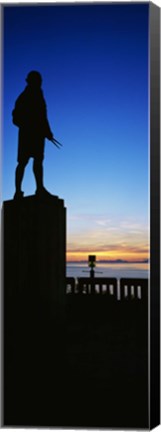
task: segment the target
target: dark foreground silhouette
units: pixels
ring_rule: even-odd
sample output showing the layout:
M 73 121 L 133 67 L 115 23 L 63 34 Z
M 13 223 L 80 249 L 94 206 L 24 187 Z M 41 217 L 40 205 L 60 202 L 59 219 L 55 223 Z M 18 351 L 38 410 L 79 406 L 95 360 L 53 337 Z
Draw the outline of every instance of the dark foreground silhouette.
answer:
M 26 78 L 27 84 L 26 88 L 20 95 L 16 101 L 14 109 L 12 113 L 13 119 L 13 123 L 19 128 L 18 147 L 18 164 L 16 169 L 15 180 L 16 191 L 14 197 L 16 199 L 22 198 L 23 194 L 21 187 L 24 174 L 25 168 L 30 158 L 33 158 L 33 168 L 36 184 L 36 194 L 41 196 L 48 193 L 44 187 L 43 182 L 43 165 L 44 153 L 45 137 L 51 141 L 58 147 L 60 143 L 55 140 L 48 121 L 47 114 L 46 104 L 41 87 L 42 82 L 42 78 L 39 72 L 35 71 L 31 71 Z
M 6 400 L 5 425 L 66 427 L 129 428 L 148 428 L 148 306 L 147 301 L 114 301 L 105 295 L 77 295 L 66 295 L 65 317 L 61 322 L 57 319 L 52 321 L 45 309 L 45 305 L 32 296 L 32 304 L 29 297 L 24 300 L 24 308 L 17 300 L 11 307 L 12 331 L 16 344 L 10 354 L 14 357 L 11 362 L 13 370 L 9 369 L 6 381 L 11 390 Z

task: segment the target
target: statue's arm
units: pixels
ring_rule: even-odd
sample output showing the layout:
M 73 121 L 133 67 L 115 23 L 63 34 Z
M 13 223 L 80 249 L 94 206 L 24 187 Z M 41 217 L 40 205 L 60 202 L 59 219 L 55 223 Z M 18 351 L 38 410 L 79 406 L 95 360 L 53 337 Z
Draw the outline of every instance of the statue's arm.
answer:
M 52 140 L 54 136 L 52 130 L 51 130 L 47 115 L 47 112 L 46 103 L 44 104 L 45 116 L 45 137 L 49 139 L 50 140 Z
M 12 120 L 13 124 L 19 127 L 23 124 L 23 116 L 24 118 L 23 111 L 23 97 L 21 94 L 16 101 L 15 104 L 14 108 L 12 112 Z

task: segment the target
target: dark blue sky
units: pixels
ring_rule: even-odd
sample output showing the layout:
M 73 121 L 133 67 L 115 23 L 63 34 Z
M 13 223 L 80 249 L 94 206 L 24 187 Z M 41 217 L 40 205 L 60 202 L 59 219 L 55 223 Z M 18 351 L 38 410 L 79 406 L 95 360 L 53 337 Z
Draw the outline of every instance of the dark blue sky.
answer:
M 17 129 L 12 123 L 11 113 L 16 99 L 25 86 L 25 79 L 28 72 L 34 69 L 40 71 L 43 77 L 43 88 L 48 110 L 48 116 L 51 127 L 57 139 L 63 143 L 63 148 L 60 152 L 47 140 L 44 167 L 45 185 L 52 193 L 64 198 L 68 209 L 68 224 L 69 242 L 74 251 L 74 238 L 79 236 L 91 240 L 91 244 L 98 227 L 95 220 L 111 220 L 117 232 L 121 232 L 121 224 L 127 223 L 137 224 L 144 233 L 144 244 L 146 243 L 148 212 L 148 18 L 149 4 L 142 4 L 63 5 L 37 6 L 4 6 L 4 111 L 3 170 L 3 199 L 10 199 L 14 193 L 14 176 L 17 152 Z M 23 186 L 25 194 L 35 193 L 35 185 L 30 163 L 27 168 Z M 92 228 L 90 221 L 94 218 Z

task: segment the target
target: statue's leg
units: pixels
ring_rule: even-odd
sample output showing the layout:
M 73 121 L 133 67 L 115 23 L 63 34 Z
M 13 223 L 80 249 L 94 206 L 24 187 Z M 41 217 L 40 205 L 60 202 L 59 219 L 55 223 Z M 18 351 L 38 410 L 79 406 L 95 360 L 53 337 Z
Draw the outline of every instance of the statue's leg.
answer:
M 43 188 L 43 161 L 41 159 L 35 158 L 33 164 L 33 170 L 35 177 L 35 178 L 36 183 L 37 191 L 41 191 Z
M 28 162 L 28 160 L 21 162 L 18 163 L 16 170 L 15 177 L 15 181 L 16 193 L 21 193 L 21 187 L 22 181 L 24 174 L 25 168 Z
M 35 176 L 36 184 L 36 196 L 39 197 L 52 197 L 52 195 L 44 188 L 43 181 L 43 159 L 41 159 L 35 158 L 33 164 L 33 171 Z

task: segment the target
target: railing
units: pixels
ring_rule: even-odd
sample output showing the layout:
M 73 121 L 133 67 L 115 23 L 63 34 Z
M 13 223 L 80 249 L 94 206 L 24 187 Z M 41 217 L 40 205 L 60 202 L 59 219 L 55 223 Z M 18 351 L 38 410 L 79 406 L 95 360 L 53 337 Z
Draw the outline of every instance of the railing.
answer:
M 141 300 L 147 298 L 148 292 L 148 279 L 138 279 L 122 278 L 117 280 L 116 278 L 87 278 L 81 277 L 77 279 L 70 277 L 66 277 L 66 294 L 71 295 L 98 295 L 105 296 L 109 298 L 112 298 L 116 300 L 126 301 L 133 300 Z
M 116 295 L 117 285 L 117 279 L 115 278 L 99 278 L 95 277 L 97 278 L 78 278 L 78 293 L 81 294 L 92 294 L 111 295 Z
M 76 292 L 76 281 L 74 277 L 67 277 L 66 280 L 66 294 L 75 294 Z
M 130 300 L 137 299 L 139 300 L 147 298 L 148 294 L 148 279 L 139 279 L 121 278 L 120 281 L 120 299 L 123 300 Z

